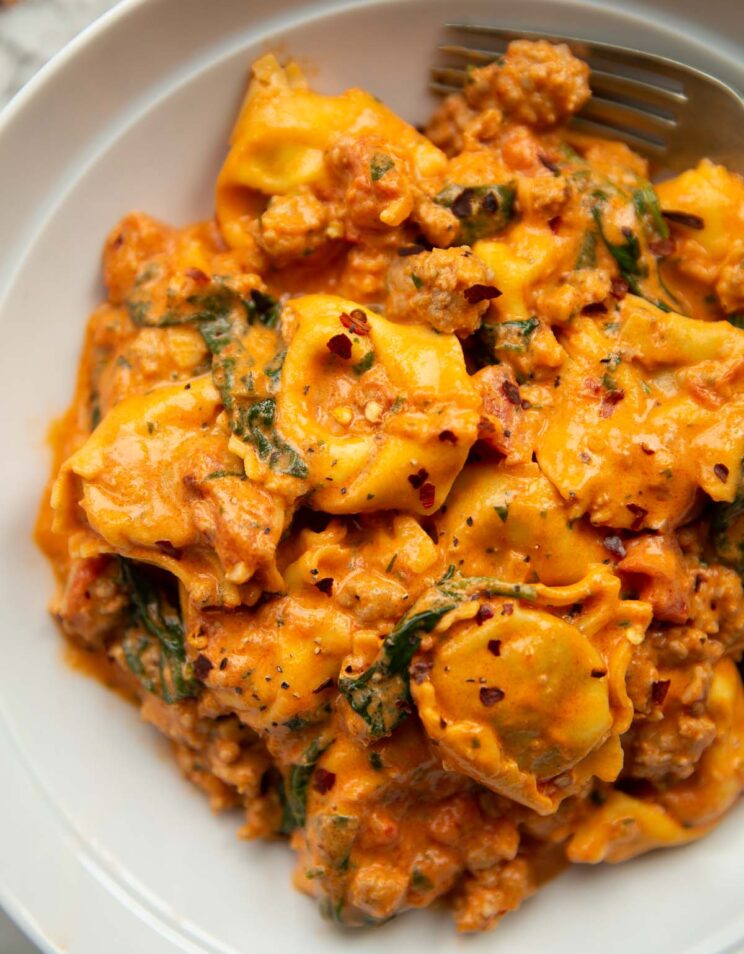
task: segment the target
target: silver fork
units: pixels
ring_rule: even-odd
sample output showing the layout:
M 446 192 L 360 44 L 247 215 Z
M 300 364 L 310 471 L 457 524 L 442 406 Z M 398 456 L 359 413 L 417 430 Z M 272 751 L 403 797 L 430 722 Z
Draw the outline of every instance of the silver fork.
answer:
M 446 26 L 463 41 L 444 44 L 438 50 L 450 59 L 445 65 L 435 66 L 431 72 L 431 87 L 435 92 L 445 94 L 461 90 L 469 67 L 486 65 L 498 57 L 509 41 L 516 39 L 540 39 L 567 44 L 574 54 L 588 63 L 591 68 L 590 84 L 593 96 L 572 122 L 572 126 L 580 131 L 621 140 L 651 160 L 657 171 L 678 172 L 695 165 L 704 156 L 744 175 L 744 98 L 740 92 L 715 77 L 667 58 L 610 44 L 557 35 L 505 29 L 479 24 L 453 23 Z

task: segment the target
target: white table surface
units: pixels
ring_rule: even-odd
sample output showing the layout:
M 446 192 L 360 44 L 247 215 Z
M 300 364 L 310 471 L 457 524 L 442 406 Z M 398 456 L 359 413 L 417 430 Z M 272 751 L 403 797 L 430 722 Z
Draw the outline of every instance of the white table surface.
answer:
M 20 0 L 10 7 L 0 6 L 0 110 L 47 60 L 71 39 L 95 19 L 115 4 L 119 0 Z M 38 954 L 37 948 L 26 939 L 12 922 L 0 911 L 0 954 Z

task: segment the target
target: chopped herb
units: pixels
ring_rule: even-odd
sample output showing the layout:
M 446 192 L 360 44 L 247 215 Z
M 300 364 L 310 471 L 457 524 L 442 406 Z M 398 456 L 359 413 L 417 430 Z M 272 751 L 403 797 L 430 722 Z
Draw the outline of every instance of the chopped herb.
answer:
M 411 274 L 411 280 L 416 289 L 421 289 L 423 286 L 423 281 L 415 272 Z
M 370 177 L 373 182 L 377 182 L 389 171 L 394 167 L 395 163 L 391 156 L 384 153 L 374 153 L 370 162 Z
M 218 470 L 210 473 L 203 479 L 207 480 L 211 480 L 231 477 L 235 477 L 243 480 L 247 479 L 245 472 L 222 470 Z
M 359 361 L 352 365 L 352 370 L 355 375 L 360 376 L 370 370 L 374 363 L 375 359 L 375 353 L 373 350 L 369 350 Z
M 592 230 L 587 230 L 582 239 L 575 266 L 576 270 L 588 269 L 596 267 L 596 242 L 597 238 L 596 233 Z
M 394 553 L 387 566 L 385 572 L 390 573 L 394 566 L 397 559 L 398 553 Z
M 495 505 L 494 509 L 497 514 L 502 522 L 506 522 L 508 518 L 509 510 L 508 503 L 503 505 Z

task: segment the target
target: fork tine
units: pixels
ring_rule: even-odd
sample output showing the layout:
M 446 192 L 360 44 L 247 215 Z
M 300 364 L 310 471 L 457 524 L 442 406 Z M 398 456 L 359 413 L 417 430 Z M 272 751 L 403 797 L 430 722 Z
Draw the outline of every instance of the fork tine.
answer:
M 433 67 L 430 72 L 432 80 L 435 82 L 446 85 L 449 91 L 456 91 L 461 90 L 465 82 L 467 74 L 467 70 L 454 67 Z
M 653 138 L 663 141 L 663 136 L 675 130 L 677 125 L 675 121 L 628 105 L 596 97 L 592 97 L 579 113 L 584 118 Z
M 584 118 L 580 115 L 572 118 L 569 125 L 572 130 L 592 136 L 597 136 L 612 140 L 618 140 L 623 142 L 635 151 L 658 160 L 664 158 L 668 151 L 666 144 L 656 139 L 652 140 L 640 135 L 635 134 L 629 131 L 605 124 L 599 121 Z
M 653 85 L 641 80 L 596 69 L 592 69 L 590 77 L 590 85 L 594 94 L 611 98 L 620 97 L 624 99 L 636 101 L 637 105 L 652 105 L 667 112 L 673 111 L 675 106 L 682 106 L 688 101 L 685 94 Z

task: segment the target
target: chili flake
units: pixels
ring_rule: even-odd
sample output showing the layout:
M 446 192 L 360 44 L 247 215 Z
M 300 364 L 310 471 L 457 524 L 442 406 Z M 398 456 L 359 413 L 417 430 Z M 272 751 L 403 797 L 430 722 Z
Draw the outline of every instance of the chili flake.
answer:
M 479 694 L 480 702 L 486 707 L 490 707 L 504 699 L 505 695 L 504 691 L 497 687 L 487 687 L 485 686 L 480 689 Z
M 321 592 L 328 596 L 332 596 L 333 582 L 334 584 L 333 578 L 328 577 L 315 581 L 314 586 Z
M 327 344 L 327 348 L 332 353 L 344 359 L 350 359 L 352 351 L 352 341 L 344 334 L 338 334 L 331 337 Z
M 340 320 L 343 326 L 349 330 L 353 334 L 361 336 L 366 336 L 370 333 L 368 318 L 364 311 L 360 309 L 354 309 L 349 313 L 341 313 Z
M 458 439 L 454 432 L 448 429 L 442 430 L 438 436 L 439 441 L 443 443 L 449 443 L 453 445 L 457 444 Z
M 501 389 L 508 402 L 515 406 L 521 407 L 521 396 L 518 386 L 509 380 L 505 380 L 502 384 Z
M 727 466 L 721 463 L 714 464 L 713 470 L 716 476 L 722 483 L 726 483 L 729 475 L 729 470 Z
M 670 686 L 671 680 L 661 680 L 652 682 L 651 693 L 652 701 L 654 705 L 662 705 L 666 698 Z
M 631 525 L 631 530 L 638 530 L 643 523 L 644 519 L 648 513 L 647 509 L 635 503 L 626 504 L 627 509 L 634 515 L 634 519 Z
M 494 613 L 491 607 L 486 604 L 482 604 L 479 608 L 474 618 L 478 626 L 480 626 L 486 621 L 494 616 Z
M 488 641 L 487 647 L 490 653 L 497 657 L 501 655 L 501 640 L 497 639 L 492 639 Z
M 314 789 L 320 794 L 326 794 L 334 787 L 336 779 L 336 774 L 321 767 L 315 768 L 313 785 Z
M 425 483 L 429 476 L 428 472 L 425 468 L 421 468 L 417 473 L 408 476 L 408 481 L 414 489 L 419 489 Z
M 463 293 L 466 300 L 469 304 L 477 304 L 486 301 L 496 299 L 503 294 L 497 287 L 479 283 L 477 283 L 465 289 Z
M 193 664 L 193 672 L 197 679 L 202 680 L 206 679 L 209 673 L 213 668 L 213 664 L 209 658 L 203 654 L 199 654 Z
M 190 267 L 185 270 L 185 274 L 194 281 L 199 284 L 205 284 L 210 281 L 209 276 L 201 269 L 194 267 Z
M 419 498 L 424 509 L 429 509 L 434 505 L 436 492 L 435 484 L 430 483 L 424 483 L 419 492 Z

